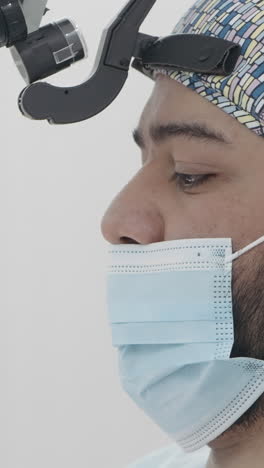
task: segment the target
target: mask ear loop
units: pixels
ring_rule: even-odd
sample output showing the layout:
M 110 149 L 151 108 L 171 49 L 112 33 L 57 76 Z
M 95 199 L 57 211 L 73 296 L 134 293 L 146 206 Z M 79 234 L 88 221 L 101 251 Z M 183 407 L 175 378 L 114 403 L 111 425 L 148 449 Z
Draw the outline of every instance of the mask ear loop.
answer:
M 264 242 L 264 235 L 257 240 L 253 242 L 244 248 L 229 256 L 225 258 L 225 263 L 227 263 L 231 262 L 239 257 L 243 254 L 252 249 L 258 245 Z

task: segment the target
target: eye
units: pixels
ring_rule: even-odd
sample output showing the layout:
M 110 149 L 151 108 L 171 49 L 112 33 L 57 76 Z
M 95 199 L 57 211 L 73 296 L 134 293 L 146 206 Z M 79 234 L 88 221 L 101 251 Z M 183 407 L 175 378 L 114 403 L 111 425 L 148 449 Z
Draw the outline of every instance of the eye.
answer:
M 195 188 L 204 184 L 211 178 L 216 176 L 216 174 L 212 174 L 194 175 L 190 174 L 174 173 L 171 179 L 170 178 L 171 181 L 175 180 L 177 184 L 180 188 L 182 190 Z

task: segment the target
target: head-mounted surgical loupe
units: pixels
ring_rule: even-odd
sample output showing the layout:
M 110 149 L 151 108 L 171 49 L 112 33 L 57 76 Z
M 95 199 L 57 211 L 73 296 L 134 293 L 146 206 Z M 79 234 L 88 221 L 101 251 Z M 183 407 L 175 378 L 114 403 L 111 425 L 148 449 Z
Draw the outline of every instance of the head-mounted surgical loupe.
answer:
M 29 35 L 27 39 L 16 43 L 11 49 L 11 53 L 17 67 L 25 81 L 29 84 L 52 75 L 68 67 L 72 64 L 88 56 L 88 50 L 84 39 L 76 24 L 72 20 L 64 19 L 45 26 Z
M 41 20 L 46 11 L 47 0 L 0 0 L 0 46 L 9 47 L 16 65 L 28 85 L 19 95 L 19 108 L 24 116 L 37 120 L 46 120 L 51 124 L 66 124 L 79 122 L 90 118 L 98 114 L 108 107 L 120 93 L 128 77 L 130 65 L 139 70 L 143 65 L 212 74 L 230 75 L 233 71 L 240 55 L 241 45 L 226 40 L 200 34 L 174 34 L 161 38 L 140 33 L 139 29 L 157 0 L 129 0 L 109 25 L 103 32 L 93 70 L 86 81 L 75 87 L 58 87 L 44 82 L 38 81 L 62 70 L 88 56 L 85 40 L 76 24 L 72 20 L 64 19 L 39 28 Z

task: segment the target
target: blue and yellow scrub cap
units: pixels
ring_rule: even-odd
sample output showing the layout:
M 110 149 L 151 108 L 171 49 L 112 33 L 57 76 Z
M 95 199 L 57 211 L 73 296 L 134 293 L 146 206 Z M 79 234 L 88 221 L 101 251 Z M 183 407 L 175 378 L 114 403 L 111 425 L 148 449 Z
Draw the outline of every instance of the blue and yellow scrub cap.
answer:
M 201 34 L 224 39 L 237 43 L 242 47 L 241 55 L 232 74 L 228 76 L 211 75 L 192 72 L 169 70 L 147 66 L 143 66 L 141 70 L 145 75 L 154 80 L 158 74 L 164 74 L 190 88 L 202 96 L 228 114 L 234 117 L 242 124 L 260 136 L 264 136 L 264 0 L 199 0 L 186 12 L 171 34 Z

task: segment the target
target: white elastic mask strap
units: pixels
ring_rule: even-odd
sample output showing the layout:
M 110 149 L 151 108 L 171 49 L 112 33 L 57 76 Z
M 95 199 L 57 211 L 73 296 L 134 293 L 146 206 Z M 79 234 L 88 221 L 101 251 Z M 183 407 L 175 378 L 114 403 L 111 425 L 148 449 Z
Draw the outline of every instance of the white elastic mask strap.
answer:
M 230 262 L 236 259 L 242 255 L 243 254 L 252 249 L 258 245 L 264 242 L 264 235 L 257 240 L 253 242 L 244 248 L 231 255 L 227 257 L 226 256 L 225 263 L 226 263 Z

